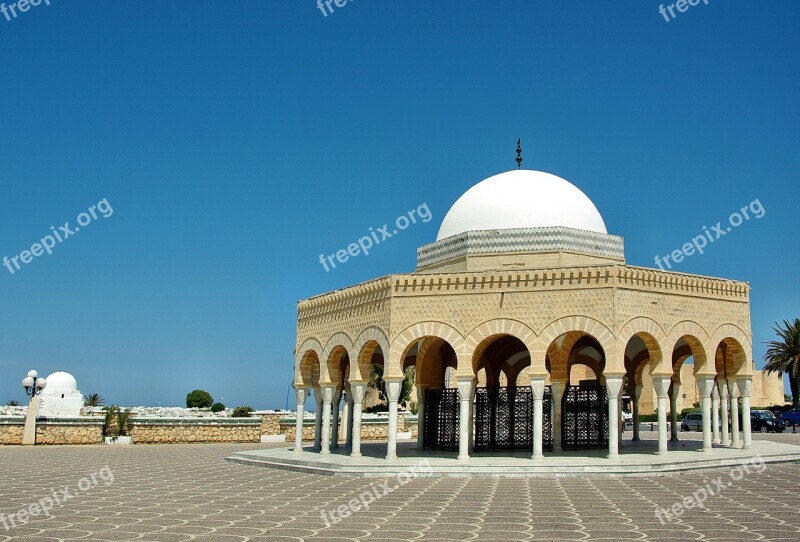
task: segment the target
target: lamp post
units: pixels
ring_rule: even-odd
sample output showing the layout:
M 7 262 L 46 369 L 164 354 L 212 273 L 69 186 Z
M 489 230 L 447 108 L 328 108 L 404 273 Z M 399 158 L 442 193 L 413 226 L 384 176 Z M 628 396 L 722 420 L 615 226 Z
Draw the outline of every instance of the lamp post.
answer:
M 36 420 L 38 408 L 38 396 L 46 386 L 46 379 L 38 377 L 38 372 L 32 369 L 22 381 L 22 386 L 24 387 L 26 395 L 31 397 L 29 404 L 25 424 L 22 445 L 31 445 L 35 444 L 36 438 Z
M 42 378 L 38 378 L 38 373 L 34 369 L 28 372 L 27 377 L 23 379 L 22 384 L 27 395 L 32 398 L 40 394 L 42 390 L 46 387 L 46 379 Z

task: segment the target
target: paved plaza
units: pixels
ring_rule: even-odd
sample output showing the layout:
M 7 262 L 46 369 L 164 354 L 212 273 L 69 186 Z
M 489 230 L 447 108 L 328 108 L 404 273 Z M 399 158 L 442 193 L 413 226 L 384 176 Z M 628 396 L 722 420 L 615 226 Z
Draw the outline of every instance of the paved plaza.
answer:
M 394 477 L 386 487 L 398 487 L 347 518 L 327 526 L 321 512 L 331 513 L 361 495 L 383 493 L 379 479 L 340 478 L 247 466 L 224 461 L 231 453 L 276 445 L 213 445 L 0 447 L 0 513 L 10 529 L 0 526 L 0 541 L 50 542 L 75 540 L 176 542 L 181 541 L 224 542 L 244 541 L 455 540 L 742 540 L 797 541 L 800 537 L 798 482 L 800 464 L 768 465 L 762 473 L 743 473 L 741 480 L 733 481 L 730 469 L 686 473 L 656 478 L 473 479 L 457 478 L 416 478 L 401 486 Z M 657 506 L 667 510 L 718 478 L 728 487 L 706 500 L 703 508 L 693 507 L 663 526 L 654 513 Z M 20 526 L 17 512 L 56 494 L 59 501 L 65 498 L 64 490 L 72 497 Z M 758 435 L 753 438 L 800 445 L 800 434 Z M 698 439 L 698 434 L 681 433 L 682 438 Z M 19 524 L 12 528 L 10 516 Z

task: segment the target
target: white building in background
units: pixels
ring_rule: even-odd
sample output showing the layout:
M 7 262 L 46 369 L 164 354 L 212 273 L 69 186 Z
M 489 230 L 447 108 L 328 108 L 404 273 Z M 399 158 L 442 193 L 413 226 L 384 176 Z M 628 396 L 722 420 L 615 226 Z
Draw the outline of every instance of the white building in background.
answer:
M 62 371 L 58 371 L 46 377 L 47 385 L 39 397 L 40 401 L 39 416 L 54 417 L 73 417 L 82 415 L 82 410 L 84 406 L 84 397 L 78 389 L 76 380 L 71 374 Z

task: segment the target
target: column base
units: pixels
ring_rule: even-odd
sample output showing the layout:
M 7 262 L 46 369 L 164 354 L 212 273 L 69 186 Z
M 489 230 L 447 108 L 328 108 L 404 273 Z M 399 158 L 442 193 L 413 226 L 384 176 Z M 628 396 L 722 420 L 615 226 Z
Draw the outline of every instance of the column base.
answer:
M 358 452 L 351 452 L 350 457 L 353 458 L 358 458 L 362 457 L 362 453 Z
M 721 444 L 721 440 L 719 439 L 714 439 L 713 441 L 712 439 L 712 444 L 717 444 L 717 445 Z
M 619 459 L 620 456 L 619 453 L 608 453 L 606 456 L 607 459 Z
M 533 454 L 531 458 L 533 460 L 542 460 L 544 459 L 544 455 L 537 455 Z
M 679 442 L 679 438 L 676 436 L 670 438 L 670 442 L 676 443 L 674 442 Z
M 659 450 L 657 453 L 657 455 L 666 455 L 670 452 L 667 450 Z
M 742 449 L 751 449 L 752 447 L 752 445 L 751 444 L 747 444 L 742 446 Z
M 396 461 L 398 458 L 396 454 L 392 455 L 386 455 L 385 458 L 388 461 Z

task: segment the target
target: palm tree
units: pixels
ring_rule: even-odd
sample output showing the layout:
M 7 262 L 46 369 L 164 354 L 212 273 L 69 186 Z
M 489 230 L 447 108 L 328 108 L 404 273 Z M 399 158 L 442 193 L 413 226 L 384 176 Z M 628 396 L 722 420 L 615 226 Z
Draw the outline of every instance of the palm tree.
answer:
M 102 396 L 96 393 L 92 393 L 86 397 L 85 406 L 98 407 L 104 405 L 104 400 Z
M 789 378 L 793 406 L 797 406 L 800 402 L 800 318 L 793 321 L 784 320 L 784 328 L 777 325 L 773 328 L 780 340 L 766 342 L 769 348 L 764 356 L 766 363 L 764 370 L 768 373 L 776 372 L 780 375 L 787 374 Z
M 14 407 L 19 406 L 21 406 L 21 404 L 19 401 L 15 400 L 9 400 L 6 404 L 6 406 Z

